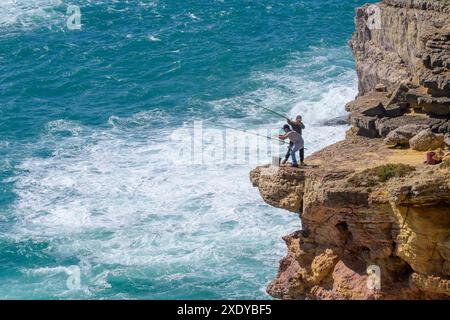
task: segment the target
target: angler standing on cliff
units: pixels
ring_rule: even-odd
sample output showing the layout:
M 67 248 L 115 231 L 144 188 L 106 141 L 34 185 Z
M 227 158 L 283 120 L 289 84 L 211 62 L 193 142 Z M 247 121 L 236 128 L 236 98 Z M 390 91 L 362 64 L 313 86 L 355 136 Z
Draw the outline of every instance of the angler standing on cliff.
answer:
M 283 126 L 284 133 L 286 134 L 279 135 L 279 139 L 284 140 L 288 138 L 289 138 L 290 142 L 293 145 L 290 148 L 292 159 L 292 166 L 294 167 L 298 167 L 296 156 L 296 152 L 304 148 L 304 142 L 302 137 L 301 134 L 296 131 L 291 130 L 291 127 L 287 124 Z M 303 160 L 302 163 L 303 165 Z
M 289 119 L 287 119 L 288 124 L 292 126 L 293 131 L 297 132 L 301 137 L 302 135 L 302 130 L 305 129 L 305 125 L 303 124 L 301 115 L 297 115 L 296 119 L 293 121 Z M 302 145 L 300 149 L 299 148 L 300 159 L 300 163 L 303 167 L 304 163 L 304 148 L 303 137 L 302 139 Z M 293 145 L 292 140 L 289 145 L 288 150 L 285 156 L 285 158 L 282 162 L 282 164 L 285 164 L 291 154 Z M 293 155 L 293 160 L 294 162 L 295 155 Z

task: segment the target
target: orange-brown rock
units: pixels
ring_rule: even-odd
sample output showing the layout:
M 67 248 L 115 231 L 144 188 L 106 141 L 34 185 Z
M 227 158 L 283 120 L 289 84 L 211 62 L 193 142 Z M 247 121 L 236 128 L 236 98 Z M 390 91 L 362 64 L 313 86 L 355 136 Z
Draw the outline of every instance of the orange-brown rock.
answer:
M 300 168 L 265 166 L 254 168 L 249 177 L 267 204 L 300 214 L 302 229 L 283 238 L 288 248 L 286 256 L 281 260 L 277 277 L 268 285 L 267 292 L 276 298 L 287 299 L 450 299 L 450 161 L 443 155 L 444 163 L 434 166 L 423 164 L 427 153 L 409 149 L 395 149 L 392 144 L 410 145 L 415 136 L 390 136 L 386 140 L 391 146 L 384 144 L 382 138 L 398 128 L 417 127 L 441 138 L 436 145 L 427 144 L 419 150 L 442 147 L 450 132 L 450 2 L 446 0 L 385 0 L 372 6 L 366 5 L 356 11 L 356 29 L 349 43 L 355 58 L 359 84 L 359 96 L 346 106 L 352 128 L 348 131 L 346 139 L 315 153 L 306 159 L 308 166 Z M 369 16 L 378 10 L 380 23 L 373 28 L 368 25 Z
M 367 4 L 356 10 L 355 30 L 349 43 L 355 58 L 359 89 L 358 97 L 347 105 L 347 109 L 350 113 L 349 121 L 354 127 L 357 134 L 372 137 L 385 137 L 392 131 L 404 125 L 420 124 L 429 127 L 433 132 L 445 134 L 450 131 L 450 2 L 446 0 L 384 0 L 375 4 Z M 367 24 L 375 18 L 376 24 Z
M 424 164 L 425 152 L 391 149 L 383 144 L 381 139 L 372 139 L 355 136 L 350 136 L 346 139 L 320 151 L 307 158 L 309 166 L 301 168 L 262 166 L 251 171 L 251 180 L 258 188 L 263 198 L 271 205 L 299 213 L 302 221 L 302 229 L 283 238 L 288 248 L 288 255 L 281 261 L 277 278 L 269 284 L 267 291 L 274 297 L 285 299 L 430 299 L 450 299 L 449 281 L 450 276 L 450 170 L 443 165 L 431 166 Z M 380 176 L 384 178 L 384 168 L 401 168 L 406 163 L 410 169 L 403 176 L 396 176 L 394 171 L 384 180 L 365 180 L 363 173 L 372 168 L 380 168 Z M 380 288 L 371 286 L 367 269 L 371 265 L 380 270 Z M 363 177 L 361 181 L 354 177 Z

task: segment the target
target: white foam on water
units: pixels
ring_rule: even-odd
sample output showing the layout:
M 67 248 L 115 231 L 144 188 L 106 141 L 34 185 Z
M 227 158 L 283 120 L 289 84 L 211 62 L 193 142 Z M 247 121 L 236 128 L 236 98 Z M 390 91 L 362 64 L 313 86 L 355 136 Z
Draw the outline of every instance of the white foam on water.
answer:
M 255 103 L 278 112 L 292 118 L 301 113 L 306 129 L 303 133 L 307 150 L 305 154 L 310 154 L 326 146 L 343 139 L 348 126 L 331 127 L 322 125 L 323 121 L 346 115 L 345 104 L 353 99 L 357 93 L 357 76 L 351 64 L 351 57 L 346 56 L 347 52 L 346 48 L 329 49 L 325 48 L 311 48 L 311 50 L 301 55 L 296 55 L 289 65 L 271 72 L 257 72 L 253 74 L 252 79 L 259 84 L 258 89 L 240 96 L 211 102 L 216 113 L 221 113 L 242 111 L 246 116 L 240 125 L 241 128 L 255 127 L 280 128 L 285 122 L 279 117 L 253 104 Z
M 156 36 L 153 35 L 149 35 L 148 37 L 149 41 L 155 42 L 159 42 L 162 40 Z
M 188 13 L 188 16 L 193 20 L 200 20 L 200 18 L 196 16 L 196 15 L 192 13 Z
M 75 122 L 71 121 L 60 120 L 57 120 L 47 123 L 46 128 L 48 132 L 48 133 L 52 134 L 65 133 L 69 134 L 72 136 L 78 136 L 81 132 L 83 130 L 81 125 Z
M 181 147 L 180 142 L 167 140 L 171 133 L 170 129 L 155 128 L 151 120 L 165 118 L 160 112 L 143 112 L 129 118 L 111 117 L 109 121 L 110 129 L 94 130 L 69 121 L 56 121 L 49 123 L 38 147 L 50 147 L 54 149 L 52 156 L 47 158 L 32 157 L 26 160 L 18 168 L 22 174 L 15 180 L 15 191 L 19 199 L 13 206 L 19 220 L 9 236 L 18 241 L 28 239 L 53 243 L 53 254 L 87 261 L 92 265 L 117 265 L 112 271 L 115 276 L 126 275 L 128 267 L 152 270 L 150 278 L 168 284 L 180 275 L 180 268 L 188 276 L 202 277 L 212 273 L 211 280 L 238 276 L 249 281 L 259 275 L 239 269 L 237 260 L 241 257 L 265 264 L 272 258 L 274 264 L 284 251 L 280 236 L 299 227 L 298 218 L 263 204 L 257 192 L 248 181 L 249 166 L 230 165 L 218 166 L 174 166 L 170 160 Z M 84 290 L 89 293 L 111 287 L 105 280 L 98 286 L 98 274 L 84 275 Z M 34 273 L 28 270 L 26 274 L 48 284 L 48 290 L 59 290 L 57 285 L 51 285 L 58 277 L 43 277 L 41 269 Z M 138 140 L 131 129 L 141 131 Z M 261 293 L 247 293 L 249 297 Z M 50 269 L 48 273 L 61 271 Z
M 60 19 L 61 19 L 62 15 L 54 10 L 57 7 L 63 4 L 63 1 L 59 0 L 0 0 L 0 28 L 3 28 L 13 26 L 18 26 L 24 28 L 33 27 L 40 24 L 53 25 L 57 24 Z
M 141 112 L 137 113 L 131 117 L 127 118 L 122 118 L 114 115 L 109 117 L 108 121 L 108 125 L 114 128 L 124 129 L 129 128 L 131 129 L 149 127 L 157 125 L 168 125 L 171 119 L 170 115 L 166 112 L 162 110 L 158 109 L 154 109 L 150 111 Z
M 186 144 L 171 139 L 173 117 L 162 110 L 141 112 L 129 118 L 111 116 L 106 127 L 93 129 L 68 120 L 50 122 L 37 147 L 53 149 L 51 157 L 30 157 L 18 167 L 19 173 L 15 178 L 15 191 L 17 198 L 13 208 L 17 216 L 17 223 L 7 236 L 18 241 L 30 239 L 52 243 L 50 254 L 59 257 L 67 257 L 93 267 L 88 272 L 83 270 L 83 289 L 86 295 L 101 296 L 103 291 L 112 289 L 111 279 L 132 279 L 139 276 L 166 288 L 147 293 L 152 297 L 184 297 L 194 290 L 214 292 L 217 296 L 229 298 L 247 298 L 264 297 L 264 293 L 257 290 L 250 292 L 244 287 L 250 283 L 256 288 L 261 288 L 274 277 L 279 259 L 285 252 L 285 246 L 279 237 L 300 228 L 300 222 L 297 216 L 264 204 L 256 189 L 252 187 L 248 178 L 249 165 L 207 163 L 203 165 L 175 165 L 171 161 Z M 301 112 L 308 127 L 304 134 L 309 153 L 343 137 L 345 127 L 327 128 L 314 125 L 320 120 L 343 114 L 344 104 L 355 92 L 353 71 L 343 69 L 336 77 L 319 81 L 308 79 L 304 72 L 295 71 L 307 62 L 297 57 L 290 66 L 270 73 L 253 75 L 253 80 L 261 83 L 260 89 L 242 96 L 211 103 L 217 113 L 224 115 L 223 122 L 231 126 L 256 129 L 262 124 L 269 127 L 281 127 L 281 121 L 257 108 L 244 109 L 245 119 L 225 118 L 224 108 L 235 108 L 250 100 L 293 115 Z M 30 277 L 36 277 L 36 287 L 45 288 L 49 296 L 57 296 L 59 290 L 53 277 L 40 277 L 43 269 L 39 268 L 37 272 L 27 271 Z M 132 297 L 118 288 L 114 297 Z M 328 64 L 325 56 L 317 59 L 316 64 Z M 184 128 L 189 130 L 192 124 L 187 123 Z M 60 268 L 46 272 L 61 272 Z M 269 157 L 262 162 L 271 162 Z

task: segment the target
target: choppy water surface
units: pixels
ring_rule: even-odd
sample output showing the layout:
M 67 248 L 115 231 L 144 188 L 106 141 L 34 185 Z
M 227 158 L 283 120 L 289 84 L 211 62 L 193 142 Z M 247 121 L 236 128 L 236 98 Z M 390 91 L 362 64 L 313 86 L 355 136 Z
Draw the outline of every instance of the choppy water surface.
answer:
M 281 236 L 299 228 L 300 222 L 297 216 L 265 205 L 249 181 L 248 172 L 253 166 L 236 164 L 173 165 L 172 161 L 184 143 L 169 139 L 174 130 L 191 127 L 194 120 L 209 120 L 203 125 L 207 129 L 215 122 L 248 129 L 281 127 L 281 120 L 247 102 L 256 102 L 291 116 L 302 112 L 307 128 L 304 134 L 309 153 L 343 138 L 346 127 L 322 127 L 321 121 L 345 114 L 343 105 L 356 94 L 356 78 L 352 57 L 346 43 L 353 29 L 354 8 L 364 2 L 331 0 L 309 1 L 239 0 L 137 1 L 96 1 L 4 0 L 0 5 L 0 298 L 90 298 L 198 299 L 268 298 L 264 287 L 275 276 L 279 260 L 286 252 Z M 82 16 L 82 30 L 69 30 L 66 25 L 68 4 L 79 5 Z M 67 283 L 68 277 L 78 267 L 81 283 Z

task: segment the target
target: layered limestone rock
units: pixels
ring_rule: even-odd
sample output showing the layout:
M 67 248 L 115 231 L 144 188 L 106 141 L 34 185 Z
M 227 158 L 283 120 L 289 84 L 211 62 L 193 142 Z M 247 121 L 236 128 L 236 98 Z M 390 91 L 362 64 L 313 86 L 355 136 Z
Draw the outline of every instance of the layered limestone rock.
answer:
M 446 0 L 385 0 L 374 5 L 366 5 L 356 11 L 356 29 L 349 43 L 355 58 L 359 84 L 359 95 L 346 106 L 352 126 L 344 140 L 317 152 L 306 159 L 308 166 L 303 168 L 264 166 L 255 168 L 250 174 L 250 179 L 268 204 L 300 214 L 303 229 L 283 237 L 288 249 L 286 257 L 281 260 L 277 277 L 268 285 L 267 292 L 276 298 L 287 299 L 450 299 L 450 154 L 443 155 L 444 162 L 434 166 L 425 164 L 426 152 L 406 148 L 410 145 L 419 150 L 447 147 L 450 134 L 450 2 Z
M 347 109 L 350 113 L 349 120 L 358 134 L 370 137 L 386 137 L 389 132 L 403 125 L 416 124 L 426 125 L 436 133 L 450 133 L 450 2 L 446 0 L 385 0 L 377 4 L 367 5 L 357 9 L 355 21 L 356 29 L 349 43 L 355 58 L 359 84 L 359 97 L 347 105 Z
M 283 238 L 288 248 L 288 255 L 281 261 L 277 277 L 268 287 L 268 293 L 277 298 L 288 299 L 450 299 L 450 170 L 447 162 L 433 168 L 423 163 L 424 153 L 392 149 L 384 145 L 381 139 L 371 139 L 355 136 L 319 151 L 307 159 L 309 164 L 308 168 L 298 169 L 287 167 L 261 166 L 253 170 L 250 176 L 252 182 L 259 190 L 264 200 L 273 206 L 300 213 L 303 229 Z M 380 276 L 374 280 L 370 279 L 368 268 Z M 326 159 L 333 159 L 332 164 Z

